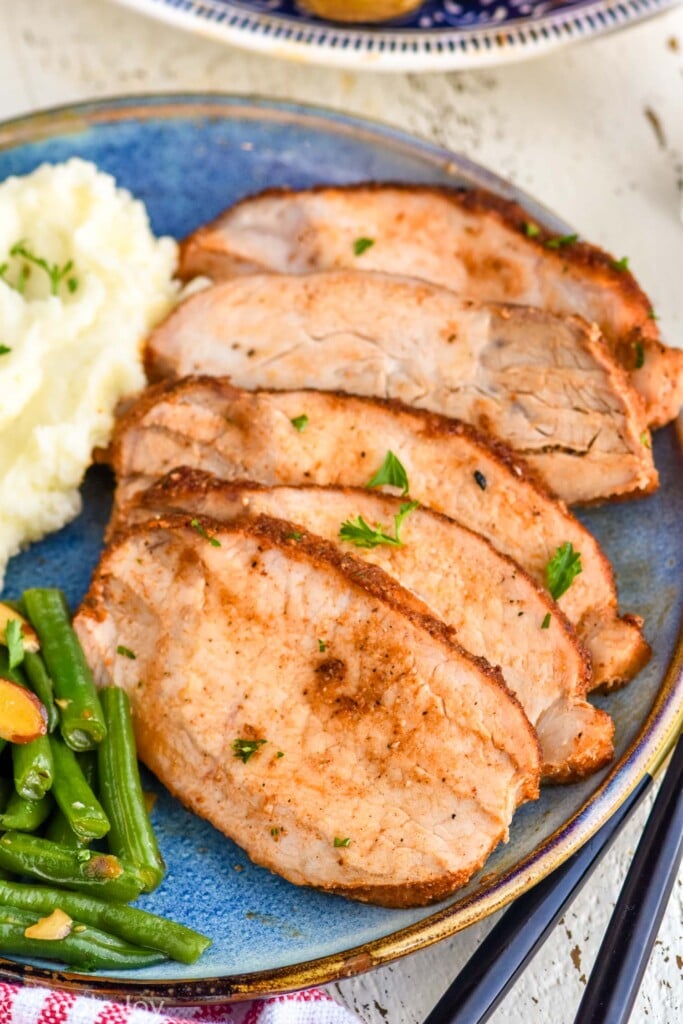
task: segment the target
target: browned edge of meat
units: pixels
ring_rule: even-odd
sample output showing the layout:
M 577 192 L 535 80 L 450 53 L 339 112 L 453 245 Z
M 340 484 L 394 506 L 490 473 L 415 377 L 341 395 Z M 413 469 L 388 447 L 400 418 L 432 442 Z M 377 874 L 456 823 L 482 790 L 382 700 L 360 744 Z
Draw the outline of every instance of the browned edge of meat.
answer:
M 463 421 L 416 408 L 396 399 L 351 395 L 341 391 L 320 392 L 315 389 L 296 389 L 299 393 L 317 395 L 323 394 L 343 401 L 347 399 L 370 406 L 378 406 L 390 412 L 406 413 L 419 420 L 423 436 L 442 437 L 452 435 L 465 437 L 483 449 L 520 480 L 524 480 L 546 499 L 557 503 L 566 509 L 565 504 L 553 494 L 539 475 L 501 439 L 489 435 Z M 109 447 L 103 450 L 103 460 L 117 470 L 119 456 L 120 440 L 127 430 L 141 423 L 147 413 L 164 397 L 180 394 L 187 385 L 199 385 L 212 391 L 221 398 L 228 390 L 237 395 L 244 393 L 260 396 L 287 394 L 286 390 L 266 389 L 254 389 L 249 391 L 233 386 L 228 378 L 197 374 L 174 380 L 160 381 L 150 385 L 128 406 L 117 420 Z
M 620 262 L 613 255 L 593 244 L 579 240 L 556 249 L 547 246 L 556 236 L 517 202 L 481 188 L 464 188 L 395 182 L 366 181 L 342 185 L 320 185 L 301 190 L 286 188 L 270 188 L 243 198 L 181 241 L 178 275 L 186 280 L 198 274 L 221 278 L 222 252 L 213 246 L 211 236 L 219 229 L 223 219 L 242 205 L 261 199 L 297 196 L 303 193 L 395 191 L 417 194 L 433 194 L 447 199 L 470 213 L 495 218 L 501 225 L 518 234 L 531 251 L 557 264 L 560 274 L 565 265 L 590 272 L 593 281 L 618 295 L 629 315 L 630 325 L 625 334 L 614 336 L 601 325 L 617 359 L 629 373 L 636 389 L 643 397 L 649 425 L 654 428 L 661 427 L 675 418 L 683 403 L 683 350 L 668 347 L 661 340 L 652 303 L 628 268 L 620 269 Z M 647 361 L 656 362 L 660 394 L 653 395 L 647 366 L 641 366 L 643 352 Z M 254 265 L 249 272 L 267 271 L 267 267 Z M 531 222 L 538 231 L 530 236 L 526 228 Z
M 642 404 L 625 371 L 614 359 L 597 327 L 576 316 L 558 316 L 527 306 L 468 301 L 432 282 L 380 273 L 342 270 L 300 274 L 270 274 L 228 279 L 196 293 L 181 303 L 149 336 L 145 349 L 145 369 L 151 381 L 197 373 L 229 377 L 236 386 L 248 389 L 335 389 L 367 397 L 392 397 L 451 418 L 458 418 L 500 439 L 527 461 L 555 494 L 570 504 L 588 505 L 650 494 L 659 486 Z M 532 349 L 529 370 L 536 385 L 545 368 L 535 360 L 548 358 L 547 370 L 563 374 L 546 393 L 527 380 L 528 398 L 517 378 L 512 385 L 483 366 L 492 362 L 490 349 L 506 353 L 511 344 L 517 366 L 519 345 L 510 336 L 511 324 Z M 553 365 L 556 339 L 583 369 L 590 365 L 590 383 L 571 377 L 572 369 Z M 469 355 L 454 360 L 450 333 L 456 331 Z M 370 367 L 361 370 L 370 337 L 375 339 Z M 573 399 L 552 403 L 558 392 L 573 395 Z M 482 344 L 481 318 L 487 323 L 487 345 Z M 387 321 L 385 309 L 396 309 L 396 317 Z M 516 420 L 512 410 L 518 406 L 525 412 Z M 446 365 L 454 370 L 452 380 L 446 375 Z M 548 406 L 556 413 L 544 421 Z M 492 388 L 487 400 L 478 393 Z M 401 348 L 404 339 L 411 339 L 407 349 Z
M 517 695 L 539 737 L 543 757 L 542 776 L 545 782 L 569 783 L 598 770 L 612 759 L 614 726 L 609 715 L 584 701 L 591 678 L 591 659 L 566 616 L 553 600 L 515 561 L 497 551 L 487 539 L 442 514 L 422 507 L 416 515 L 425 532 L 454 530 L 455 543 L 469 541 L 474 550 L 469 559 L 478 558 L 489 573 L 498 570 L 521 582 L 529 600 L 531 594 L 537 604 L 514 614 L 530 613 L 538 625 L 547 613 L 552 616 L 553 642 L 564 654 L 552 677 L 556 680 L 555 701 L 541 712 L 532 709 L 537 698 L 533 688 L 538 685 L 542 693 L 546 684 L 543 672 L 536 674 L 533 650 L 526 671 L 510 669 L 514 660 L 506 658 L 498 642 L 504 639 L 496 627 L 485 631 L 493 643 L 479 641 L 479 647 L 471 643 L 465 620 L 455 622 L 430 592 L 429 567 L 437 568 L 420 546 L 420 534 L 406 540 L 407 548 L 380 547 L 374 554 L 362 548 L 353 548 L 354 557 L 377 565 L 427 604 L 432 613 L 454 628 L 456 637 L 467 650 L 483 656 L 493 664 L 499 663 L 508 686 Z M 220 523 L 244 516 L 284 516 L 345 550 L 334 536 L 320 528 L 332 500 L 343 499 L 350 516 L 370 503 L 382 507 L 378 514 L 398 515 L 403 500 L 387 494 L 374 494 L 357 487 L 307 485 L 294 488 L 287 485 L 266 486 L 246 481 L 225 481 L 202 471 L 180 466 L 139 495 L 128 512 L 131 524 L 178 513 L 205 515 Z M 505 632 L 506 650 L 513 646 L 519 633 L 520 642 L 527 643 L 527 619 L 512 617 Z M 420 578 L 402 558 L 414 544 L 418 562 L 424 557 L 426 588 L 420 587 Z M 447 578 L 459 577 L 457 556 L 445 552 L 443 568 Z M 478 620 L 486 602 L 483 590 L 481 601 L 473 601 L 471 614 Z M 296 513 L 289 499 L 293 494 L 301 497 L 300 512 Z M 261 495 L 263 504 L 250 508 L 250 500 Z M 545 640 L 547 634 L 536 632 L 535 644 Z M 415 520 L 412 516 L 404 527 L 408 532 Z M 323 520 L 316 518 L 317 509 L 323 512 Z M 546 730 L 552 742 L 545 742 Z
M 207 554 L 214 551 L 204 536 L 216 541 L 218 548 L 226 534 L 245 534 L 259 542 L 259 550 L 274 548 L 286 552 L 286 559 L 335 571 L 346 586 L 360 590 L 404 618 L 424 632 L 443 649 L 445 655 L 456 655 L 487 678 L 513 713 L 517 734 L 514 743 L 510 739 L 504 753 L 515 767 L 514 806 L 537 798 L 539 793 L 540 753 L 536 736 L 516 698 L 507 690 L 499 670 L 461 648 L 454 639 L 452 630 L 431 615 L 426 606 L 381 570 L 340 552 L 337 547 L 296 528 L 293 523 L 264 516 L 222 523 L 205 516 L 170 515 L 161 519 L 129 527 L 104 553 L 75 621 L 75 627 L 88 651 L 88 622 L 104 622 L 106 618 L 104 594 L 114 553 L 130 539 L 157 531 L 185 532 L 190 545 L 206 545 Z M 352 898 L 397 908 L 424 904 L 442 899 L 467 882 L 474 872 L 480 868 L 493 848 L 507 837 L 507 828 L 502 828 L 493 836 L 487 852 L 466 870 L 453 871 L 422 884 L 383 885 L 331 884 L 320 887 Z M 174 749 L 160 720 L 146 720 L 144 730 L 136 729 L 141 757 L 161 778 L 174 794 L 194 811 L 200 811 L 173 780 L 164 779 L 163 762 L 173 763 Z M 288 876 L 280 864 L 257 852 L 254 861 Z M 109 683 L 110 670 L 105 663 L 94 667 L 98 683 Z
M 405 406 L 400 401 L 364 398 L 331 392 L 303 391 L 290 392 L 264 391 L 247 392 L 234 388 L 226 378 L 196 376 L 176 381 L 162 382 L 147 389 L 121 419 L 115 429 L 110 450 L 111 461 L 119 479 L 119 491 L 125 481 L 122 477 L 122 447 L 129 430 L 144 426 L 144 420 L 159 403 L 184 402 L 184 395 L 194 390 L 206 392 L 206 403 L 212 399 L 225 406 L 233 402 L 253 403 L 253 418 L 258 415 L 259 403 L 285 401 L 293 395 L 307 396 L 330 409 L 336 404 L 360 423 L 377 412 L 394 414 L 402 420 L 409 420 L 416 442 L 447 442 L 450 437 L 462 437 L 500 468 L 516 490 L 527 488 L 528 499 L 548 505 L 568 520 L 573 530 L 581 532 L 591 552 L 591 559 L 600 566 L 605 590 L 610 592 L 609 602 L 604 607 L 597 605 L 595 613 L 586 611 L 573 621 L 590 652 L 593 664 L 593 687 L 610 690 L 625 684 L 649 659 L 651 651 L 642 634 L 640 620 L 633 616 L 619 618 L 615 581 L 610 563 L 595 539 L 568 511 L 563 503 L 552 496 L 529 468 L 500 442 L 485 438 L 471 426 L 439 415 Z M 114 515 L 126 513 L 120 498 Z M 181 455 L 176 464 L 184 464 L 188 460 Z M 561 600 L 563 607 L 569 598 L 566 594 Z M 300 482 L 316 481 L 309 473 L 309 478 Z M 339 480 L 343 483 L 357 483 L 353 480 Z M 138 490 L 150 485 L 148 479 Z M 433 504 L 423 498 L 423 505 Z M 605 621 L 607 611 L 610 619 Z

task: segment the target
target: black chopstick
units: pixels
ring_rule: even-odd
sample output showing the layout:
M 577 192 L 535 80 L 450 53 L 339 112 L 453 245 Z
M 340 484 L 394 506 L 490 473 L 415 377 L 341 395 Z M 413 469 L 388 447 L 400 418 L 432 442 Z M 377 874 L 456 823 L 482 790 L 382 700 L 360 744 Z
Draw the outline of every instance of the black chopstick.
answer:
M 575 1020 L 575 1024 L 624 1024 L 629 1019 L 674 882 L 683 849 L 683 736 L 681 736 L 652 809 L 599 951 Z
M 484 1024 L 496 1008 L 548 936 L 559 918 L 584 885 L 626 821 L 652 784 L 652 777 L 646 774 L 626 800 L 594 836 L 575 854 L 539 884 L 516 900 L 494 927 L 425 1020 L 424 1024 Z

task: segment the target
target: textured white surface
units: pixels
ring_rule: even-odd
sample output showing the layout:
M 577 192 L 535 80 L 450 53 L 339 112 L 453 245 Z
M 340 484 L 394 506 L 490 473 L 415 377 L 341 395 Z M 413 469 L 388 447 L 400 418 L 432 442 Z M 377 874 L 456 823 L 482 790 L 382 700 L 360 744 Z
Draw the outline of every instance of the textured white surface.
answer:
M 619 34 L 525 64 L 479 72 L 391 77 L 316 69 L 255 57 L 157 24 L 99 0 L 32 0 L 28 3 L 0 0 L 0 119 L 71 101 L 108 95 L 154 91 L 215 90 L 258 94 L 326 105 L 389 122 L 460 151 L 528 189 L 590 239 L 605 245 L 618 257 L 625 255 L 651 296 L 669 342 L 683 343 L 683 8 Z M 648 811 L 641 809 L 534 962 L 491 1019 L 496 1024 L 571 1024 L 583 987 Z M 331 986 L 331 991 L 371 1024 L 417 1024 L 426 1014 L 491 925 L 487 922 L 431 949 L 366 976 Z M 635 1024 L 676 1024 L 683 1019 L 683 878 L 679 878 L 632 1019 Z

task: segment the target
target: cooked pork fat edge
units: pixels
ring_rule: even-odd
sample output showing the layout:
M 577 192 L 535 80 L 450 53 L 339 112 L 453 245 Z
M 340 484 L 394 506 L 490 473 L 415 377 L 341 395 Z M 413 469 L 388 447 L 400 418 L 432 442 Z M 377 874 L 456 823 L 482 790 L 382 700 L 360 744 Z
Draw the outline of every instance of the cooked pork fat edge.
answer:
M 424 508 L 409 509 L 403 499 L 356 488 L 322 487 L 265 487 L 250 483 L 230 483 L 196 470 L 181 467 L 141 494 L 128 518 L 131 523 L 182 512 L 224 522 L 248 515 L 282 517 L 335 544 L 354 556 L 378 566 L 421 599 L 437 617 L 453 628 L 463 648 L 501 668 L 507 687 L 515 694 L 537 733 L 542 755 L 542 777 L 564 783 L 591 773 L 611 760 L 614 728 L 610 716 L 584 700 L 590 677 L 590 662 L 571 625 L 555 603 L 516 563 L 496 551 L 486 539 L 448 518 Z
M 571 504 L 647 493 L 658 485 L 643 407 L 624 370 L 614 361 L 597 327 L 575 317 L 559 317 L 528 307 L 477 304 L 461 298 L 448 290 L 416 280 L 358 271 L 295 276 L 263 275 L 227 281 L 190 296 L 152 333 L 146 348 L 147 371 L 152 379 L 202 373 L 229 376 L 235 385 L 248 388 L 311 388 L 398 399 L 415 406 L 461 419 L 493 433 L 521 454 L 559 497 Z
M 590 653 L 593 666 L 592 686 L 609 688 L 630 679 L 649 658 L 649 648 L 642 635 L 640 619 L 630 616 L 619 617 L 616 589 L 611 568 L 595 539 L 567 510 L 563 503 L 551 497 L 505 446 L 485 440 L 471 426 L 394 402 L 317 391 L 249 392 L 235 388 L 224 378 L 196 377 L 152 386 L 124 412 L 115 429 L 109 456 L 118 478 L 114 523 L 122 523 L 133 498 L 178 465 L 204 470 L 227 480 L 248 479 L 264 484 L 366 486 L 391 451 L 407 470 L 411 498 L 454 519 L 489 539 L 498 550 L 513 559 L 545 587 L 547 567 L 561 546 L 571 544 L 581 558 L 581 571 L 558 601 Z
M 517 700 L 506 690 L 499 672 L 459 647 L 449 630 L 382 570 L 341 554 L 335 547 L 303 533 L 292 539 L 293 524 L 265 517 L 225 525 L 199 518 L 193 528 L 184 517 L 136 527 L 106 550 L 74 624 L 99 685 L 121 685 L 131 697 L 139 755 L 184 804 L 238 842 L 252 859 L 293 882 L 388 906 L 418 905 L 441 899 L 465 883 L 506 836 L 515 807 L 538 794 L 539 754 L 535 735 Z M 136 661 L 116 655 L 118 644 L 135 651 Z
M 648 422 L 655 427 L 674 419 L 683 403 L 683 352 L 662 345 L 651 303 L 623 262 L 573 236 L 555 237 L 520 206 L 484 190 L 460 190 L 412 185 L 359 184 L 300 191 L 274 190 L 248 197 L 190 236 L 181 247 L 180 274 L 186 278 L 202 273 L 216 280 L 261 272 L 304 273 L 321 270 L 370 270 L 418 277 L 449 288 L 465 298 L 533 306 L 558 314 L 576 314 L 598 325 L 617 360 L 627 371 L 644 404 Z

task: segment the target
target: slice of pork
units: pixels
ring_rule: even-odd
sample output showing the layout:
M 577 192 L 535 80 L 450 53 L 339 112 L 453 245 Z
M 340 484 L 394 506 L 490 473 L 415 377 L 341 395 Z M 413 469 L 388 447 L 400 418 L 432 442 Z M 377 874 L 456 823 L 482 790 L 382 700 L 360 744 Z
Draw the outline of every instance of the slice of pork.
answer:
M 274 190 L 244 199 L 188 238 L 181 249 L 181 274 L 186 278 L 202 273 L 216 279 L 263 272 L 306 273 L 319 270 L 362 269 L 419 277 L 447 287 L 469 299 L 532 305 L 557 314 L 576 314 L 598 324 L 618 362 L 627 370 L 644 403 L 649 424 L 656 426 L 674 419 L 683 401 L 683 352 L 662 345 L 651 303 L 623 263 L 590 244 L 554 237 L 518 205 L 483 190 L 463 191 L 415 186 L 364 184 L 302 191 Z
M 623 369 L 612 358 L 597 327 L 575 317 L 558 317 L 529 307 L 475 304 L 443 288 L 415 280 L 368 273 L 334 273 L 294 276 L 266 275 L 234 279 L 197 293 L 180 305 L 152 334 L 146 349 L 147 371 L 152 379 L 200 373 L 229 376 L 235 385 L 248 388 L 311 388 L 398 399 L 412 405 L 461 419 L 494 433 L 527 459 L 554 492 L 570 504 L 650 492 L 658 485 L 643 408 Z
M 385 536 L 395 536 L 394 521 L 404 505 L 402 499 L 357 488 L 321 487 L 264 487 L 251 483 L 230 483 L 196 470 L 184 468 L 173 471 L 141 495 L 128 517 L 132 523 L 179 512 L 207 516 L 222 523 L 246 515 L 285 518 L 364 560 L 378 566 L 426 603 L 435 615 L 454 629 L 463 648 L 501 667 L 506 684 L 519 700 L 537 733 L 541 749 L 543 778 L 555 781 L 571 781 L 601 768 L 612 756 L 613 724 L 609 716 L 584 699 L 590 679 L 590 662 L 571 625 L 555 603 L 516 563 L 496 551 L 486 539 L 444 516 L 422 507 L 410 512 L 400 527 L 400 547 L 382 543 L 370 548 L 339 540 L 342 523 L 357 523 L 359 515 L 371 528 L 381 524 Z
M 539 756 L 535 735 L 518 703 L 506 689 L 499 672 L 460 649 L 445 626 L 381 570 L 339 553 L 333 546 L 304 534 L 293 541 L 291 523 L 266 518 L 228 524 L 196 519 L 198 529 L 173 519 L 135 528 L 105 552 L 75 626 L 99 685 L 121 685 L 131 696 L 139 754 L 171 792 L 241 845 L 253 860 L 294 882 L 389 906 L 409 906 L 441 899 L 466 882 L 506 834 L 515 807 L 538 794 Z M 119 644 L 135 652 L 135 660 L 116 655 Z
M 583 570 L 558 602 L 587 647 L 593 662 L 593 686 L 614 686 L 632 677 L 650 656 L 637 619 L 619 615 L 612 569 L 594 538 L 558 501 L 550 496 L 504 446 L 486 441 L 469 425 L 391 402 L 316 391 L 248 392 L 232 387 L 225 378 L 187 378 L 149 388 L 123 415 L 115 430 L 110 455 L 118 480 L 116 511 L 121 519 L 134 496 L 175 467 L 185 465 L 210 472 L 225 479 L 250 479 L 259 483 L 366 485 L 391 450 L 407 469 L 412 497 L 487 537 L 498 550 L 517 561 L 532 577 L 545 586 L 547 565 L 562 544 L 569 543 L 581 554 Z

